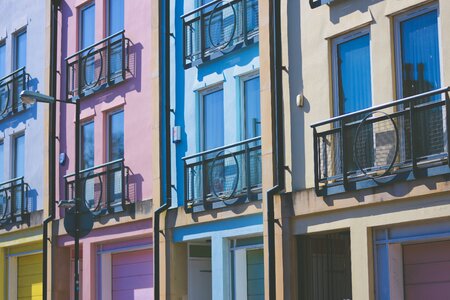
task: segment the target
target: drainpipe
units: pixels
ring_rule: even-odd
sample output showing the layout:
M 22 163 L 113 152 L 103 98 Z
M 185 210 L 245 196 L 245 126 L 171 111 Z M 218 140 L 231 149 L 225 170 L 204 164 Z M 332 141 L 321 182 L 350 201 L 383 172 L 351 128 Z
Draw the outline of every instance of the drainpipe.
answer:
M 49 191 L 48 206 L 49 215 L 43 222 L 43 300 L 47 300 L 48 280 L 48 269 L 47 265 L 48 261 L 48 226 L 50 222 L 54 220 L 56 208 L 56 194 L 55 190 L 56 180 L 56 157 L 55 153 L 56 145 L 56 102 L 49 105 L 49 147 L 48 158 L 49 174 L 48 187 Z M 50 70 L 49 91 L 51 96 L 56 98 L 57 80 L 57 68 L 56 64 L 57 60 L 57 37 L 58 15 L 58 9 L 60 4 L 60 0 L 52 0 L 50 16 L 51 20 L 50 27 L 51 36 L 50 55 Z
M 274 113 L 274 120 L 272 128 L 272 134 L 275 138 L 275 153 L 273 163 L 275 166 L 274 175 L 275 179 L 275 185 L 267 191 L 267 204 L 266 208 L 267 213 L 268 257 L 268 262 L 269 300 L 276 300 L 276 276 L 275 253 L 275 228 L 274 205 L 274 196 L 284 191 L 285 187 L 284 168 L 284 133 L 283 128 L 284 121 L 283 117 L 282 68 L 281 35 L 281 25 L 280 0 L 271 0 L 269 10 L 271 22 L 270 33 L 271 45 L 272 45 L 270 54 L 271 62 L 271 75 L 272 109 Z
M 154 214 L 154 228 L 153 226 L 154 246 L 154 300 L 160 300 L 160 283 L 161 279 L 160 268 L 160 215 L 171 207 L 172 203 L 171 192 L 171 149 L 169 131 L 170 133 L 170 56 L 169 52 L 170 48 L 170 42 L 169 38 L 170 30 L 170 1 L 166 0 L 159 0 L 159 28 L 161 32 L 159 44 L 159 73 L 161 77 L 159 81 L 160 91 L 160 103 L 165 103 L 160 108 L 160 141 L 165 141 L 161 146 L 161 154 L 165 154 L 165 161 L 161 163 L 160 174 L 161 179 L 164 175 L 162 171 L 165 169 L 165 187 L 163 181 L 161 181 L 160 198 L 162 200 L 166 197 L 164 204 L 157 209 Z M 164 114 L 164 120 L 162 117 Z

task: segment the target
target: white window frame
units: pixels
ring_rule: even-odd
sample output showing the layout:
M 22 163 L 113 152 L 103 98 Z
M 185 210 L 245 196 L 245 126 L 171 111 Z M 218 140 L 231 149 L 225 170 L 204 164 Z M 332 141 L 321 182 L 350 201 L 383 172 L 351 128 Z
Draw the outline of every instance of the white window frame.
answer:
M 370 53 L 369 57 L 370 63 L 371 92 L 371 106 L 373 106 L 373 70 L 372 51 L 372 47 L 370 27 L 364 27 L 343 35 L 335 38 L 331 41 L 332 51 L 332 94 L 333 110 L 334 116 L 340 116 L 339 81 L 339 72 L 338 53 L 337 49 L 340 44 L 347 42 L 365 35 L 369 35 L 369 45 Z

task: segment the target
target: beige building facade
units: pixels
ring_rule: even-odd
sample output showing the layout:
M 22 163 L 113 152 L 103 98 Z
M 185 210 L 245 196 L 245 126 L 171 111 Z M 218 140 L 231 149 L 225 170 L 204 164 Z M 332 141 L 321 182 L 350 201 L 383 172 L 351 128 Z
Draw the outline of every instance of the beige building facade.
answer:
M 269 255 L 276 255 L 276 299 L 383 299 L 440 299 L 448 294 L 449 283 L 444 274 L 449 258 L 446 253 L 450 243 L 448 216 L 450 212 L 447 121 L 450 51 L 447 31 L 450 26 L 450 5 L 447 1 L 391 0 L 336 0 L 326 4 L 319 1 L 286 1 L 281 1 L 282 53 L 286 187 L 283 195 L 275 197 L 275 253 L 269 253 L 266 242 L 266 291 L 269 285 L 267 264 Z M 271 74 L 269 70 L 274 58 L 267 53 L 271 25 L 269 4 L 260 3 L 261 71 L 261 91 L 262 115 L 271 115 Z M 272 154 L 271 140 L 263 141 L 263 156 Z M 265 180 L 262 187 L 267 190 L 273 183 Z

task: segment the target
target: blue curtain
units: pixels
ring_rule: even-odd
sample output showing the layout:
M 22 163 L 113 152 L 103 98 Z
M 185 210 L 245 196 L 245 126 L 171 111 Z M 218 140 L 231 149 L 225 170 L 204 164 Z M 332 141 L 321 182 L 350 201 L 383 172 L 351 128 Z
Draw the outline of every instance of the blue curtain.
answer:
M 223 90 L 219 90 L 212 93 L 203 96 L 203 118 L 204 122 L 203 127 L 203 137 L 204 139 L 203 150 L 214 149 L 212 148 L 220 147 L 224 145 L 224 111 L 223 94 Z
M 342 43 L 337 46 L 339 81 L 339 114 L 344 114 L 367 108 L 371 106 L 371 79 L 370 56 L 370 38 L 368 34 L 343 43 Z
M 401 40 L 403 92 L 402 97 L 410 96 L 432 90 L 440 87 L 440 72 L 439 49 L 438 38 L 437 15 L 436 10 L 408 20 L 401 23 Z

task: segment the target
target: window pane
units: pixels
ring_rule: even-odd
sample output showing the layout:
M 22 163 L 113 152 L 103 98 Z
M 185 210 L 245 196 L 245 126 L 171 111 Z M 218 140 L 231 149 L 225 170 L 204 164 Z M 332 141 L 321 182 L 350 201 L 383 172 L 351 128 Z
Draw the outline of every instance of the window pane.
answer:
M 264 260 L 263 249 L 256 249 L 254 250 L 247 250 L 247 256 L 246 254 L 247 264 L 247 300 L 264 300 Z
M 4 145 L 2 141 L 0 144 L 0 183 L 4 182 Z
M 14 143 L 14 172 L 13 176 L 15 177 L 19 177 L 24 176 L 24 169 L 25 149 L 25 137 L 24 135 L 20 135 L 15 138 Z
M 437 11 L 432 11 L 425 14 L 405 21 L 401 23 L 401 39 L 402 71 L 403 93 L 402 97 L 406 97 L 439 88 L 441 84 L 440 73 L 439 48 L 438 38 Z
M 82 9 L 81 13 L 80 30 L 81 35 L 80 38 L 80 49 L 83 49 L 94 44 L 95 42 L 95 5 L 93 4 L 87 7 Z
M 5 76 L 6 68 L 5 63 L 6 65 L 6 45 L 4 44 L 0 44 L 0 78 L 4 77 Z
M 16 70 L 26 66 L 26 38 L 27 34 L 26 31 L 24 31 L 16 36 L 15 53 L 15 68 Z
M 124 112 L 120 111 L 111 115 L 109 119 L 110 124 L 109 127 L 109 160 L 111 161 L 123 158 L 124 156 Z
M 203 127 L 204 139 L 203 150 L 214 149 L 212 148 L 220 147 L 224 145 L 224 117 L 223 94 L 223 90 L 219 90 L 203 96 L 203 118 L 204 122 Z
M 260 98 L 260 83 L 259 76 L 251 79 L 244 82 L 245 120 L 245 138 L 247 139 L 259 136 L 261 135 Z
M 339 101 L 339 114 L 345 114 L 366 108 L 371 107 L 371 77 L 370 54 L 370 38 L 368 34 L 343 43 L 342 43 L 337 46 L 338 63 Z
M 95 153 L 94 144 L 94 122 L 88 122 L 90 123 L 83 124 L 81 130 L 81 149 L 82 153 L 81 158 L 81 169 L 84 169 L 89 168 L 94 166 L 94 151 Z
M 110 0 L 109 3 L 109 33 L 110 35 L 118 32 L 124 29 L 124 0 Z

